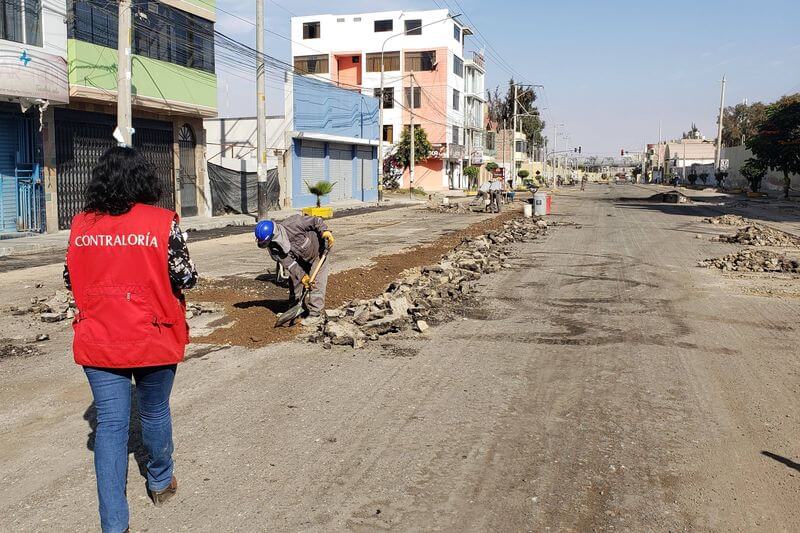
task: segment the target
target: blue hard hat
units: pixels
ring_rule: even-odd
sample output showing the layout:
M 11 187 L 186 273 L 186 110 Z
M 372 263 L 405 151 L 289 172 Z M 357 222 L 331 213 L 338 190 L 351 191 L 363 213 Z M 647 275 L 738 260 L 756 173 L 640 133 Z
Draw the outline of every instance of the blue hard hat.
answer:
M 261 220 L 255 227 L 254 232 L 256 239 L 259 243 L 268 242 L 272 237 L 274 232 L 275 224 L 272 220 Z

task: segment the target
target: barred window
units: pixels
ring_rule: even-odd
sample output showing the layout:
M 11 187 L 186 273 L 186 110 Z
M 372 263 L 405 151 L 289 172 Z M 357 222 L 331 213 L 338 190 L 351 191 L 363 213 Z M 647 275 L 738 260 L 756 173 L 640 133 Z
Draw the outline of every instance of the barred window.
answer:
M 436 51 L 418 51 L 414 52 L 405 52 L 405 72 L 420 71 L 429 71 L 433 70 L 436 59 Z
M 324 54 L 322 55 L 296 56 L 294 59 L 294 68 L 302 74 L 320 74 L 329 73 L 329 60 L 328 55 Z
M 382 109 L 394 109 L 394 87 L 387 87 L 383 89 Z M 375 98 L 381 98 L 381 89 L 377 87 L 374 91 Z
M 383 56 L 384 72 L 396 71 L 400 71 L 400 51 L 395 52 L 385 52 Z M 366 72 L 381 72 L 381 53 L 368 53 L 366 56 Z
M 212 22 L 153 0 L 133 0 L 133 53 L 139 55 L 213 73 L 215 68 L 214 55 L 214 26 Z M 68 37 L 110 48 L 117 48 L 117 33 L 118 25 L 116 9 L 105 0 L 72 0 L 72 20 L 68 26 Z

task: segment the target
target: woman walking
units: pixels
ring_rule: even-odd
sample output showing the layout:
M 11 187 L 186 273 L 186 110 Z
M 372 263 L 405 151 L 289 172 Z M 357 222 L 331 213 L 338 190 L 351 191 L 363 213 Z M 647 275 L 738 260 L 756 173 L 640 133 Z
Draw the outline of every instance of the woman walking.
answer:
M 135 392 L 144 445 L 149 455 L 146 467 L 148 492 L 156 505 L 162 504 L 177 492 L 177 480 L 174 474 L 172 428 L 169 400 L 178 362 L 183 360 L 188 334 L 182 290 L 193 287 L 197 279 L 175 212 L 155 207 L 161 196 L 160 184 L 152 166 L 132 148 L 116 147 L 107 151 L 99 160 L 85 193 L 85 209 L 73 218 L 64 274 L 65 283 L 74 295 L 77 311 L 73 324 L 74 333 L 73 352 L 75 362 L 83 367 L 93 394 L 97 417 L 94 457 L 102 532 L 115 533 L 128 531 L 129 510 L 126 497 L 129 423 L 131 408 L 131 382 L 135 380 Z

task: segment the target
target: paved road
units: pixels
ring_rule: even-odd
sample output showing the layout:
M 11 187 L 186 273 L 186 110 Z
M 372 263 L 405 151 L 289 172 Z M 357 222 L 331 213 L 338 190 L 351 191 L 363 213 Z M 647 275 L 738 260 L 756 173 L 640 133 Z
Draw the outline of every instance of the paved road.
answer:
M 617 201 L 617 197 L 644 194 L 631 187 L 591 187 L 583 194 L 573 190 L 557 196 L 555 220 L 572 220 L 582 227 L 557 227 L 546 240 L 518 247 L 514 268 L 482 279 L 481 303 L 462 310 L 464 318 L 431 330 L 427 338 L 393 341 L 358 352 L 296 344 L 275 345 L 258 351 L 231 348 L 199 356 L 181 366 L 173 400 L 181 491 L 173 504 L 158 510 L 147 504 L 132 454 L 129 489 L 133 531 L 353 531 L 441 529 L 454 531 L 631 530 L 797 531 L 800 526 L 798 480 L 798 395 L 797 325 L 800 314 L 798 281 L 726 276 L 693 266 L 697 259 L 730 251 L 733 246 L 702 240 L 720 229 L 698 222 L 707 207 L 686 208 Z M 91 530 L 96 527 L 91 460 L 86 437 L 90 432 L 90 396 L 77 370 L 46 362 L 35 373 L 22 371 L 18 361 L 0 363 L 0 530 Z M 794 291 L 792 297 L 769 296 L 768 287 Z

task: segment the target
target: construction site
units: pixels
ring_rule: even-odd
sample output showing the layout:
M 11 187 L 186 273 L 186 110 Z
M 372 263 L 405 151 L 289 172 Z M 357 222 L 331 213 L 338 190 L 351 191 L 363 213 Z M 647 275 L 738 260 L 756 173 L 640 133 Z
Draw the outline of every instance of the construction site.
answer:
M 570 187 L 552 193 L 552 211 L 546 216 L 525 216 L 526 196 L 504 205 L 500 214 L 470 207 L 468 199 L 416 203 L 335 217 L 327 222 L 336 237 L 324 313 L 316 320 L 277 329 L 274 322 L 292 306 L 268 253 L 256 246 L 251 227 L 188 235 L 189 248 L 201 279 L 187 294 L 187 320 L 192 335 L 185 362 L 179 366 L 172 396 L 176 470 L 183 487 L 168 507 L 150 506 L 144 486 L 142 432 L 132 414 L 128 484 L 132 531 L 421 531 L 611 531 L 793 530 L 800 521 L 797 452 L 797 326 L 800 315 L 800 212 L 795 205 L 741 200 L 738 196 L 683 190 L 679 202 L 667 187 L 591 183 L 585 192 Z M 0 531 L 97 530 L 96 509 L 74 501 L 94 501 L 96 491 L 92 463 L 97 414 L 81 368 L 71 360 L 73 299 L 62 283 L 63 256 L 43 253 L 0 258 Z

